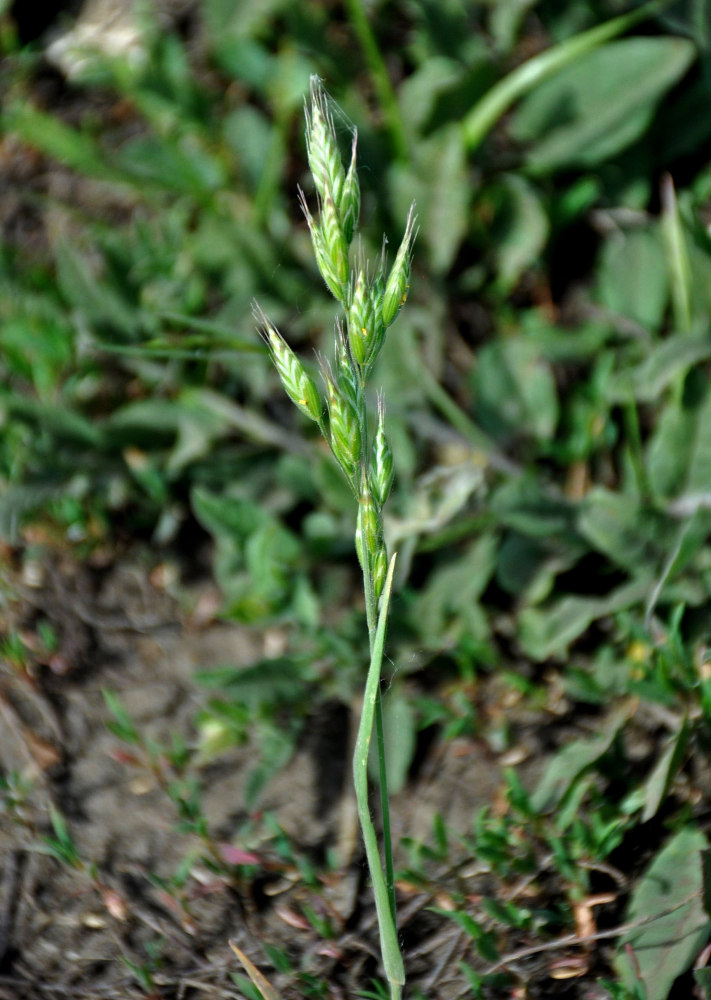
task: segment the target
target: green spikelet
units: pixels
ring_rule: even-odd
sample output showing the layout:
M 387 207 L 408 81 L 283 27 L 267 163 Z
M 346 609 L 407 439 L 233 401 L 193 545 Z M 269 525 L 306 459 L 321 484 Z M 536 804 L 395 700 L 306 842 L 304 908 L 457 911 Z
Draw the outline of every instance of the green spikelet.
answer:
M 382 396 L 378 396 L 378 424 L 373 444 L 373 450 L 371 468 L 371 489 L 378 504 L 382 507 L 388 498 L 392 485 L 394 475 L 392 453 L 385 434 L 384 423 L 384 405 Z
M 348 290 L 348 270 L 347 251 L 341 233 L 339 242 L 340 226 L 331 209 L 330 220 L 330 228 L 326 230 L 326 225 L 320 226 L 313 217 L 308 207 L 303 191 L 299 190 L 299 199 L 310 231 L 314 253 L 319 270 L 330 291 L 338 301 L 345 301 Z M 332 207 L 334 202 L 329 198 L 327 203 Z
M 337 204 L 344 236 L 346 243 L 350 245 L 357 229 L 360 211 L 360 190 L 356 167 L 356 157 L 357 133 L 354 133 L 352 144 L 351 160 L 348 172 L 345 179 L 342 198 Z
M 382 302 L 382 317 L 385 327 L 390 326 L 405 303 L 409 288 L 412 245 L 415 235 L 414 205 L 409 213 L 405 232 L 394 263 L 386 284 Z
M 325 385 L 329 416 L 329 441 L 333 454 L 352 486 L 357 483 L 361 453 L 361 435 L 358 414 L 349 401 L 340 391 L 337 383 L 328 365 L 324 362 L 321 367 Z
M 373 313 L 367 280 L 364 269 L 360 268 L 356 278 L 348 314 L 348 335 L 350 347 L 354 360 L 360 365 L 365 364 L 368 354 L 368 346 L 369 330 L 372 331 Z
M 364 545 L 371 559 L 375 557 L 381 542 L 381 531 L 379 511 L 371 495 L 366 491 L 359 500 L 359 517 Z
M 350 352 L 349 345 L 340 322 L 336 322 L 336 379 L 339 391 L 345 398 L 356 412 L 360 412 L 362 408 L 362 390 L 356 364 Z
M 306 371 L 301 361 L 286 343 L 281 335 L 269 321 L 259 307 L 255 305 L 254 314 L 260 326 L 260 331 L 271 352 L 274 364 L 286 393 L 300 410 L 308 417 L 320 424 L 323 409 L 317 387 Z
M 334 200 L 328 193 L 322 202 L 321 211 L 321 232 L 325 252 L 328 256 L 330 269 L 336 277 L 341 291 L 340 300 L 345 301 L 345 291 L 349 276 L 348 249 Z
M 384 583 L 386 578 L 388 565 L 387 554 L 385 547 L 381 546 L 378 551 L 373 562 L 373 586 L 375 599 L 378 601 L 382 593 Z
M 317 77 L 311 76 L 310 111 L 305 107 L 307 153 L 310 171 L 321 200 L 325 199 L 327 195 L 331 197 L 336 205 L 340 205 L 346 180 L 332 119 L 328 109 L 326 96 Z

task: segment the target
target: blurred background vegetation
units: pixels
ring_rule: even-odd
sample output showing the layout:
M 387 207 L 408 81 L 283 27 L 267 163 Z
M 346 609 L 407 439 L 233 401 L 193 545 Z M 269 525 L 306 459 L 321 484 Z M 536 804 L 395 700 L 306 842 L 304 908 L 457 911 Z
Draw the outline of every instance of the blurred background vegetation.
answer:
M 398 482 L 389 534 L 401 554 L 401 613 L 421 667 L 433 655 L 491 666 L 505 649 L 536 663 L 562 654 L 583 635 L 616 647 L 682 602 L 688 627 L 704 622 L 709 593 L 707 534 L 711 448 L 707 377 L 711 206 L 710 28 L 703 2 L 644 4 L 625 20 L 618 2 L 472 2 L 256 4 L 206 0 L 165 13 L 139 4 L 125 55 L 64 47 L 60 69 L 46 60 L 40 43 L 22 44 L 10 11 L 2 20 L 2 167 L 0 532 L 13 545 L 32 522 L 83 552 L 127 534 L 169 545 L 202 529 L 215 538 L 215 571 L 225 591 L 225 613 L 245 622 L 288 620 L 316 628 L 324 603 L 342 605 L 351 585 L 351 503 L 346 490 L 304 423 L 281 401 L 250 313 L 256 297 L 308 362 L 332 342 L 332 312 L 318 278 L 295 195 L 305 176 L 302 105 L 310 73 L 318 73 L 342 108 L 344 143 L 355 125 L 359 133 L 365 233 L 398 235 L 414 196 L 420 225 L 410 304 L 387 342 L 377 380 L 385 390 Z M 477 131 L 474 119 L 526 61 L 541 68 Z M 595 697 L 603 665 L 577 677 L 588 696 Z M 589 32 L 604 23 L 620 36 L 599 44 Z M 625 620 L 619 637 L 609 622 Z
M 402 735 L 393 763 L 395 787 L 405 782 L 419 731 L 455 736 L 480 733 L 474 681 L 494 670 L 539 704 L 556 691 L 589 712 L 629 695 L 693 719 L 673 732 L 675 755 L 633 803 L 618 794 L 621 827 L 655 814 L 696 740 L 706 746 L 711 694 L 708 654 L 711 595 L 711 329 L 711 21 L 706 0 L 630 4 L 615 0 L 258 0 L 196 0 L 165 7 L 138 3 L 123 45 L 107 51 L 86 35 L 32 39 L 17 10 L 0 2 L 0 127 L 0 535 L 9 553 L 59 545 L 87 560 L 136 540 L 186 554 L 208 552 L 230 620 L 294 628 L 289 654 L 251 672 L 215 671 L 205 679 L 224 693 L 210 704 L 232 738 L 241 738 L 260 712 L 264 760 L 278 768 L 319 700 L 351 700 L 366 661 L 353 536 L 353 498 L 311 429 L 283 396 L 250 314 L 255 297 L 308 364 L 332 349 L 333 311 L 317 271 L 295 191 L 307 185 L 302 102 L 315 72 L 341 108 L 336 120 L 346 149 L 357 126 L 366 251 L 373 257 L 385 232 L 396 247 L 413 197 L 419 222 L 410 300 L 388 337 L 374 382 L 384 390 L 397 476 L 387 524 L 390 548 L 401 552 L 390 652 L 398 668 L 390 704 Z M 272 722 L 287 703 L 295 716 L 292 728 Z M 569 787 L 558 786 L 538 806 L 555 806 Z M 506 721 L 500 720 L 491 745 L 507 746 Z M 255 797 L 271 770 L 255 777 Z

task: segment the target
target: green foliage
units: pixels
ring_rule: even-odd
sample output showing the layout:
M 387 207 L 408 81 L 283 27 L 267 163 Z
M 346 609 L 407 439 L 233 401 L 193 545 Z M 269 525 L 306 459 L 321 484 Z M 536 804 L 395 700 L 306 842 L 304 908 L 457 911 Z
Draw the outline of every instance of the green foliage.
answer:
M 49 810 L 53 834 L 44 838 L 44 845 L 39 849 L 53 857 L 58 861 L 70 867 L 79 869 L 83 868 L 83 863 L 70 832 L 64 816 L 54 805 L 50 803 Z
M 12 194 L 24 218 L 41 220 L 29 246 L 7 225 L 0 263 L 0 539 L 15 546 L 38 534 L 85 554 L 127 533 L 169 544 L 190 524 L 207 536 L 224 615 L 256 627 L 277 622 L 291 631 L 290 654 L 240 671 L 214 665 L 204 673 L 197 762 L 209 761 L 231 744 L 252 740 L 259 749 L 249 784 L 250 807 L 290 755 L 311 714 L 333 697 L 351 705 L 366 652 L 351 555 L 353 496 L 359 501 L 358 550 L 374 593 L 384 586 L 387 549 L 400 552 L 390 651 L 398 671 L 384 714 L 395 737 L 385 749 L 394 786 L 406 788 L 421 728 L 433 727 L 441 738 L 486 738 L 478 687 L 503 669 L 517 675 L 523 700 L 538 713 L 559 684 L 573 714 L 621 703 L 596 732 L 573 739 L 550 759 L 538 786 L 526 792 L 509 777 L 506 814 L 480 813 L 466 846 L 501 880 L 528 877 L 542 861 L 570 908 L 587 886 L 586 864 L 644 839 L 646 871 L 632 871 L 628 919 L 662 908 L 652 889 L 678 854 L 695 880 L 702 835 L 686 823 L 688 774 L 706 750 L 711 713 L 708 659 L 711 568 L 709 553 L 711 460 L 709 167 L 710 39 L 703 0 L 625 5 L 587 0 L 345 5 L 337 16 L 318 0 L 240 4 L 206 0 L 200 11 L 201 47 L 147 22 L 146 59 L 134 64 L 97 55 L 66 93 L 99 87 L 108 114 L 50 108 L 36 100 L 37 55 L 4 43 L 2 130 L 8 146 L 64 181 L 44 188 L 42 168 Z M 662 944 L 653 924 L 632 930 L 605 987 L 611 997 L 663 1000 L 709 932 L 690 903 L 659 919 L 657 930 L 676 938 L 691 926 L 684 950 Z M 479 953 L 461 966 L 464 988 L 483 998 L 507 987 L 484 967 L 509 932 L 556 933 L 568 918 L 484 893 L 483 916 L 457 900 L 454 919 Z M 190 752 L 174 747 L 171 796 L 187 830 L 205 835 L 198 790 L 185 773 Z M 672 720 L 640 768 L 627 751 L 627 732 L 638 723 L 629 699 Z M 310 110 L 307 144 L 294 147 L 311 74 L 322 76 L 344 112 L 322 97 Z M 157 755 L 109 693 L 114 733 L 155 763 Z M 59 812 L 45 848 L 68 865 L 81 864 Z M 416 875 L 422 883 L 451 850 L 453 833 L 441 826 Z M 35 652 L 12 630 L 1 645 L 12 667 L 28 671 Z M 323 301 L 324 283 L 345 306 L 335 350 Z M 249 311 L 255 298 L 265 307 L 267 350 L 254 335 Z M 367 232 L 406 233 L 388 257 Z M 312 216 L 297 218 L 292 195 L 300 178 Z M 383 409 L 365 390 L 366 377 L 388 400 L 387 437 Z M 0 790 L 9 812 L 20 792 L 9 777 Z M 323 361 L 323 389 L 309 364 L 314 349 Z M 356 127 L 364 170 L 355 176 L 353 137 Z M 335 469 L 317 443 L 320 430 L 338 461 Z M 385 337 L 408 291 L 414 273 L 411 303 Z M 369 223 L 354 244 L 359 210 Z M 298 408 L 284 405 L 279 380 Z M 150 988 L 149 968 L 134 972 Z
M 649 127 L 659 99 L 688 69 L 697 54 L 691 41 L 677 38 L 633 38 L 607 44 L 591 52 L 536 88 L 525 98 L 513 118 L 512 131 L 514 138 L 528 146 L 527 164 L 535 174 L 543 174 L 569 167 L 592 167 L 615 158 Z
M 701 903 L 702 874 L 700 853 L 709 847 L 706 837 L 700 830 L 690 827 L 680 831 L 663 847 L 643 874 L 632 895 L 626 917 L 631 921 L 641 916 L 647 923 L 624 937 L 615 962 L 623 981 L 630 989 L 638 975 L 645 987 L 647 1000 L 665 1000 L 674 980 L 691 965 L 699 950 L 708 940 L 711 922 Z

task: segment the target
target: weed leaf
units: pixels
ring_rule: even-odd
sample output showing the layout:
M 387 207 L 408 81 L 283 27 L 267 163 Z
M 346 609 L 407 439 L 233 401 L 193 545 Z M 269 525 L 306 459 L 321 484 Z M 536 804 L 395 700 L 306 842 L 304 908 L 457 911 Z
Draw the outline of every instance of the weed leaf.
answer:
M 653 770 L 645 785 L 645 802 L 642 817 L 642 822 L 646 822 L 655 816 L 666 796 L 683 758 L 688 741 L 689 727 L 686 718 L 678 732 L 672 739 Z
M 620 943 L 615 965 L 624 982 L 631 988 L 635 975 L 633 965 L 637 965 L 647 991 L 647 1000 L 666 1000 L 674 980 L 687 970 L 710 936 L 711 922 L 703 909 L 702 898 L 703 885 L 701 855 L 708 845 L 706 837 L 698 828 L 688 827 L 679 831 L 654 858 L 634 890 L 626 915 L 626 921 L 655 919 L 628 933 Z
M 617 714 L 606 733 L 588 740 L 578 740 L 567 745 L 554 756 L 548 765 L 539 785 L 531 797 L 531 807 L 535 813 L 549 811 L 557 806 L 582 774 L 596 763 L 611 747 L 615 739 L 627 721 L 623 714 Z
M 541 85 L 524 100 L 514 116 L 512 128 L 515 139 L 533 144 L 529 154 L 529 165 L 538 172 L 547 172 L 574 165 L 592 166 L 619 153 L 637 139 L 647 128 L 654 114 L 656 101 L 687 71 L 695 56 L 695 46 L 685 39 L 667 38 L 632 38 L 607 44 L 588 54 Z

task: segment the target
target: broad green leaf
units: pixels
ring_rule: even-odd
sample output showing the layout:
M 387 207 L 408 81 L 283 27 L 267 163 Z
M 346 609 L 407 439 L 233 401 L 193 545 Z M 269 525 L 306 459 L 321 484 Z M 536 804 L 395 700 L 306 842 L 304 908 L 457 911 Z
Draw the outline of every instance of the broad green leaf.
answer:
M 645 795 L 642 816 L 642 823 L 646 822 L 654 817 L 664 800 L 678 771 L 684 757 L 688 741 L 689 729 L 688 723 L 685 718 L 679 731 L 671 738 L 665 750 L 645 783 L 644 789 Z
M 232 0 L 204 0 L 204 16 L 211 43 L 218 46 L 225 39 L 240 37 L 258 37 L 265 26 L 286 4 L 287 0 L 242 0 L 237 4 Z
M 431 115 L 438 92 L 450 86 L 461 76 L 462 70 L 461 64 L 457 60 L 436 55 L 429 58 L 412 74 L 405 79 L 399 89 L 398 101 L 404 121 L 408 128 L 418 133 L 423 132 L 426 124 Z
M 100 179 L 125 184 L 131 181 L 122 172 L 109 165 L 97 143 L 89 136 L 64 125 L 57 116 L 40 111 L 27 102 L 16 102 L 11 105 L 0 119 L 3 132 L 13 134 L 31 146 L 41 150 L 58 161 L 81 172 Z
M 498 522 L 526 536 L 559 545 L 566 550 L 571 546 L 580 546 L 579 536 L 574 528 L 577 515 L 577 506 L 570 502 L 546 495 L 537 482 L 531 479 L 520 479 L 512 478 L 496 490 L 491 499 L 491 508 Z
M 602 487 L 596 487 L 589 491 L 582 504 L 577 524 L 580 532 L 592 548 L 607 555 L 613 563 L 633 571 L 645 562 L 655 558 L 659 529 L 658 518 L 641 506 L 637 498 L 628 494 L 610 491 Z
M 313 71 L 313 64 L 310 59 L 310 54 L 302 53 L 297 46 L 282 46 L 276 54 L 268 83 L 268 94 L 277 119 L 285 117 L 295 111 L 300 112 L 303 105 L 304 94 L 308 91 L 310 77 Z
M 390 173 L 390 181 L 394 203 L 399 207 L 401 218 L 405 218 L 410 204 L 415 200 L 423 245 L 427 251 L 431 268 L 437 275 L 446 272 L 453 262 L 467 228 L 470 201 L 472 196 L 472 185 L 467 173 L 466 157 L 462 146 L 460 129 L 456 124 L 439 128 L 431 137 L 418 142 L 414 167 L 395 166 Z
M 497 285 L 504 293 L 513 289 L 525 271 L 538 261 L 548 238 L 550 225 L 540 197 L 535 189 L 521 174 L 506 173 L 501 175 L 499 182 L 503 196 L 503 204 L 497 215 L 492 232 L 493 254 L 498 268 Z
M 662 322 L 668 298 L 668 275 L 664 244 L 657 226 L 640 229 L 633 229 L 607 239 L 604 244 L 599 264 L 598 277 L 599 296 L 602 303 L 614 313 L 630 318 L 646 329 L 657 330 Z
M 515 532 L 509 532 L 500 547 L 496 576 L 497 582 L 505 591 L 523 598 L 525 604 L 538 604 L 549 596 L 557 575 L 573 567 L 585 548 L 579 544 L 560 546 L 553 539 L 549 545 L 545 540 L 539 541 Z
M 711 395 L 705 374 L 700 371 L 692 371 L 687 378 L 683 394 L 676 394 L 663 410 L 654 433 L 647 448 L 646 467 L 649 484 L 656 496 L 667 499 L 677 496 L 683 492 L 691 494 L 708 492 L 711 481 Z
M 573 16 L 572 36 L 526 60 L 493 86 L 465 117 L 463 123 L 463 135 L 465 147 L 471 152 L 476 149 L 490 130 L 514 102 L 528 94 L 538 86 L 570 67 L 579 64 L 586 54 L 628 31 L 633 25 L 649 16 L 653 11 L 664 5 L 664 0 L 649 0 L 622 15 L 582 31 L 575 19 L 581 8 L 577 5 L 570 11 Z
M 305 686 L 303 677 L 298 665 L 287 656 L 259 661 L 245 668 L 219 667 L 198 671 L 195 676 L 197 682 L 207 689 L 218 692 L 234 700 L 245 704 L 255 711 L 264 705 L 281 706 L 292 704 L 304 697 Z
M 61 406 L 14 394 L 5 394 L 0 385 L 0 417 L 20 418 L 51 432 L 52 441 L 70 444 L 82 449 L 87 448 L 100 452 L 106 447 L 106 436 L 102 425 L 84 416 L 79 412 L 66 406 Z
M 666 1000 L 675 979 L 689 968 L 711 934 L 711 922 L 702 905 L 702 891 L 703 887 L 701 853 L 709 846 L 705 835 L 696 827 L 686 826 L 673 836 L 656 856 L 636 884 L 625 917 L 625 922 L 643 921 L 642 926 L 627 933 L 621 942 L 615 960 L 615 966 L 624 983 L 631 986 L 634 982 L 634 965 L 636 965 L 647 990 L 647 1000 Z
M 588 53 L 531 92 L 513 115 L 511 129 L 514 138 L 529 145 L 528 163 L 536 172 L 547 172 L 570 166 L 594 166 L 617 155 L 641 135 L 653 118 L 657 102 L 685 73 L 695 58 L 695 45 L 685 39 L 669 37 L 637 37 L 609 43 Z
M 142 325 L 140 311 L 105 281 L 99 280 L 95 267 L 80 252 L 76 246 L 62 239 L 54 247 L 59 288 L 67 303 L 91 324 L 119 332 L 125 338 L 134 340 Z
M 640 402 L 654 402 L 670 384 L 683 375 L 694 365 L 711 357 L 711 338 L 706 329 L 692 333 L 683 333 L 673 334 L 649 350 L 642 361 L 630 370 L 624 370 L 611 379 L 606 392 L 607 398 L 612 402 L 626 402 L 633 398 Z
M 225 613 L 245 622 L 254 622 L 283 610 L 293 595 L 293 575 L 297 568 L 302 547 L 297 538 L 270 513 L 250 500 L 226 494 L 219 495 L 203 488 L 194 488 L 191 495 L 193 509 L 199 521 L 215 538 L 214 570 L 217 581 L 225 597 Z
M 524 336 L 536 343 L 543 357 L 550 363 L 561 362 L 582 362 L 595 359 L 604 349 L 607 341 L 611 339 L 612 333 L 609 325 L 598 321 L 586 322 L 576 326 L 574 331 L 555 322 L 540 309 L 528 309 L 518 316 Z
M 250 105 L 242 105 L 226 116 L 222 124 L 225 140 L 233 153 L 237 156 L 240 169 L 247 178 L 252 189 L 257 188 L 261 179 L 263 170 L 272 142 L 272 132 L 269 121 L 264 114 Z
M 202 389 L 188 389 L 182 392 L 177 402 L 178 410 L 178 433 L 174 448 L 167 462 L 167 469 L 173 473 L 179 472 L 191 463 L 208 455 L 214 442 L 227 433 L 229 426 L 228 420 L 211 405 L 211 397 L 206 399 Z
M 531 796 L 531 806 L 536 813 L 543 812 L 556 808 L 581 775 L 596 763 L 605 754 L 609 751 L 615 739 L 627 722 L 626 714 L 618 714 L 606 727 L 607 731 L 599 736 L 588 739 L 575 740 L 556 753 L 548 764 L 539 784 Z
M 257 505 L 233 496 L 215 493 L 203 488 L 196 487 L 192 493 L 191 499 L 196 515 L 205 528 L 216 536 L 221 537 L 243 540 L 263 524 L 268 517 L 267 511 L 260 509 Z
M 199 199 L 207 199 L 226 183 L 226 175 L 222 163 L 206 151 L 194 136 L 189 136 L 178 142 L 173 142 L 157 137 L 143 137 L 132 140 L 122 146 L 116 160 L 129 176 L 141 181 L 148 181 L 179 192 L 190 194 Z
M 473 385 L 476 401 L 476 419 L 485 431 L 499 438 L 515 435 L 525 432 L 541 440 L 547 440 L 553 435 L 558 419 L 559 407 L 555 383 L 550 368 L 535 344 L 522 337 L 495 340 L 480 351 L 473 376 Z
M 582 635 L 593 622 L 643 601 L 647 598 L 652 581 L 648 574 L 614 589 L 608 596 L 600 598 L 565 596 L 547 606 L 522 609 L 519 618 L 519 640 L 524 653 L 538 661 L 564 653 L 568 646 Z
M 548 555 L 543 545 L 516 532 L 509 532 L 500 547 L 496 576 L 498 584 L 509 593 L 517 595 L 523 593 L 540 570 Z
M 711 529 L 711 510 L 701 508 L 696 511 L 686 520 L 679 524 L 669 546 L 667 558 L 661 573 L 648 597 L 645 613 L 645 620 L 648 625 L 665 585 L 676 577 L 702 549 Z
M 181 416 L 180 407 L 175 400 L 158 398 L 137 400 L 116 409 L 107 422 L 107 428 L 115 442 L 133 441 L 135 436 L 149 438 L 156 444 L 156 435 L 168 437 L 178 433 Z
M 485 533 L 478 538 L 459 559 L 441 566 L 432 573 L 426 588 L 416 601 L 414 614 L 416 627 L 426 641 L 430 641 L 436 636 L 440 642 L 445 635 L 453 642 L 465 631 L 480 638 L 487 637 L 489 628 L 486 616 L 478 601 L 494 571 L 497 557 L 498 539 L 494 533 Z
M 657 426 L 647 448 L 646 463 L 647 478 L 652 491 L 656 497 L 667 499 L 679 494 L 684 488 L 693 446 L 693 415 L 675 399 L 666 406 L 659 417 Z

